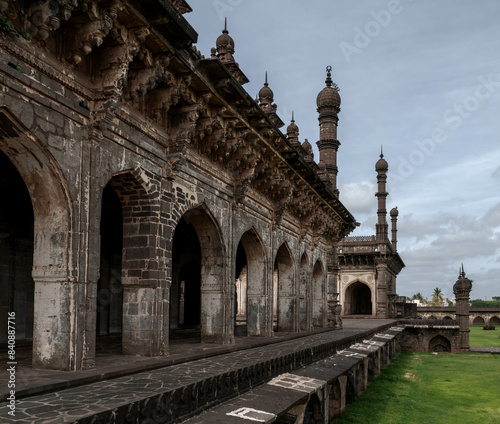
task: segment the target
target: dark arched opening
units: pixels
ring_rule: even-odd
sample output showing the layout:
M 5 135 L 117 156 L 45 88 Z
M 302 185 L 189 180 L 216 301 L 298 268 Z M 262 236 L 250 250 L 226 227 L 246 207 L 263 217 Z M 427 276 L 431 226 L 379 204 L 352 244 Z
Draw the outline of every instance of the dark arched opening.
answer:
M 101 240 L 100 261 L 100 275 L 97 285 L 97 305 L 96 330 L 97 336 L 96 351 L 108 351 L 114 347 L 121 351 L 122 317 L 123 309 L 123 287 L 121 282 L 122 272 L 123 226 L 123 214 L 120 200 L 114 188 L 109 182 L 103 190 L 100 231 Z
M 432 352 L 451 352 L 451 343 L 446 337 L 439 335 L 431 339 L 429 343 L 428 350 Z
M 365 284 L 360 282 L 356 282 L 348 287 L 346 291 L 346 303 L 348 307 L 348 311 L 346 311 L 346 315 L 372 315 L 372 306 L 371 291 L 369 287 Z
M 176 330 L 199 330 L 200 326 L 201 300 L 201 248 L 199 239 L 195 229 L 185 214 L 180 220 L 175 230 L 173 241 L 172 260 L 172 284 L 170 292 L 170 338 L 177 338 L 181 335 L 186 336 L 190 333 L 185 331 L 181 332 Z
M 284 243 L 278 250 L 275 260 L 275 271 L 274 286 L 278 288 L 275 291 L 277 297 L 274 304 L 277 305 L 277 331 L 294 331 L 294 296 L 293 292 L 294 276 L 294 268 L 292 258 L 287 246 Z
M 6 343 L 8 331 L 8 312 L 15 312 L 15 335 L 17 341 L 31 341 L 33 337 L 34 309 L 34 283 L 32 275 L 34 244 L 34 215 L 30 195 L 22 178 L 14 165 L 4 153 L 0 151 L 0 188 L 4 200 L 0 204 L 0 288 L 2 295 L 0 299 L 0 343 Z
M 322 405 L 317 395 L 318 394 L 312 394 L 309 401 L 306 406 L 304 414 L 303 424 L 314 424 L 318 423 L 323 422 L 322 417 L 323 416 L 322 411 Z
M 475 317 L 473 321 L 473 325 L 484 325 L 485 323 L 485 321 L 483 317 L 479 316 L 478 316 L 476 317 Z
M 500 325 L 500 318 L 496 316 L 494 316 L 489 320 L 489 324 L 492 325 Z

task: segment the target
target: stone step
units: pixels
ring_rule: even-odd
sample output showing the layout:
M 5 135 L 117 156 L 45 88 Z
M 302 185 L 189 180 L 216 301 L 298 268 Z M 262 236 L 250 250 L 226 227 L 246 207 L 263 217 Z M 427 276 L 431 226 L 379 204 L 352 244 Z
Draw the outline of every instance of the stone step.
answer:
M 222 404 L 204 411 L 199 415 L 182 422 L 185 424 L 210 424 L 214 423 L 242 424 L 254 421 L 265 423 L 302 422 L 304 415 L 308 413 L 307 408 L 313 396 L 317 397 L 316 411 L 310 412 L 318 422 L 329 422 L 343 413 L 347 402 L 365 389 L 368 381 L 380 372 L 381 366 L 387 363 L 394 352 L 395 345 L 393 341 L 404 329 L 404 327 L 393 327 L 383 332 L 357 343 L 335 354 L 294 371 L 277 376 L 270 381 Z
M 349 329 L 334 330 L 274 344 L 226 354 L 113 379 L 94 383 L 18 400 L 16 408 L 16 422 L 54 424 L 64 422 L 75 423 L 108 422 L 137 422 L 162 414 L 167 422 L 179 421 L 220 403 L 242 394 L 284 373 L 289 373 L 314 362 L 328 357 L 389 327 L 394 321 L 387 322 L 382 325 Z M 0 416 L 7 417 L 7 407 L 4 402 L 0 408 Z

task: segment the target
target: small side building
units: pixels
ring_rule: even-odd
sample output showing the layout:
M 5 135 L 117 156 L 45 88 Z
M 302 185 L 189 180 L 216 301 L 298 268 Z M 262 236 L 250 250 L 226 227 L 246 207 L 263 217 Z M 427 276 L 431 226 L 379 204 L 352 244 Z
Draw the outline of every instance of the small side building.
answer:
M 343 308 L 342 316 L 368 316 L 380 318 L 392 318 L 398 315 L 396 305 L 398 298 L 396 291 L 396 278 L 405 265 L 397 251 L 397 224 L 398 210 L 394 207 L 390 212 L 392 227 L 392 237 L 389 241 L 386 204 L 387 193 L 386 186 L 388 164 L 382 153 L 375 167 L 377 174 L 378 191 L 375 195 L 378 199 L 378 221 L 375 235 L 346 237 L 338 244 L 339 282 L 339 300 Z

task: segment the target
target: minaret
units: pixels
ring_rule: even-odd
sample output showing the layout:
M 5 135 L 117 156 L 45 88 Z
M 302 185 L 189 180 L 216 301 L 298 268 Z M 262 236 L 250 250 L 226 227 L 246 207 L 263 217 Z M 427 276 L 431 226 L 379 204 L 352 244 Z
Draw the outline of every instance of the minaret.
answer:
M 386 191 L 386 185 L 388 166 L 387 160 L 383 159 L 384 156 L 381 150 L 380 158 L 377 162 L 375 167 L 377 174 L 378 191 L 375 195 L 378 199 L 378 211 L 377 209 L 378 222 L 376 225 L 376 238 L 378 242 L 385 242 L 388 238 L 388 225 L 386 219 L 386 199 L 388 195 Z
M 460 271 L 459 269 L 459 275 L 458 279 L 453 287 L 453 291 L 456 299 L 456 316 L 460 329 L 460 345 L 459 349 L 462 351 L 469 351 L 469 302 L 470 292 L 472 288 L 472 283 L 465 275 L 463 263 Z
M 398 210 L 396 206 L 395 208 L 391 209 L 390 213 L 392 226 L 392 240 L 391 240 L 394 251 L 397 251 L 397 228 Z
M 336 84 L 332 83 L 331 74 L 332 67 L 328 65 L 327 70 L 326 87 L 317 95 L 317 110 L 319 114 L 320 138 L 317 144 L 320 154 L 320 162 L 323 162 L 325 168 L 324 181 L 330 184 L 335 194 L 338 196 L 337 181 L 338 168 L 337 165 L 337 153 L 340 143 L 337 139 L 338 114 L 340 110 L 341 99 Z

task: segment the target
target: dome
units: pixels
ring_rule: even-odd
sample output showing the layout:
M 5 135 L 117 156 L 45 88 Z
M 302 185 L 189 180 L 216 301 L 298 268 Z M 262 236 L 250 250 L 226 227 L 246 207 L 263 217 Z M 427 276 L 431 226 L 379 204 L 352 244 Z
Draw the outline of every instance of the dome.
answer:
M 453 292 L 456 293 L 465 291 L 469 293 L 472 288 L 472 284 L 471 281 L 467 278 L 465 277 L 465 273 L 462 264 L 462 269 L 460 273 L 459 272 L 459 277 L 453 287 Z
M 391 209 L 390 214 L 391 217 L 397 217 L 398 215 L 398 210 L 396 206 L 395 208 Z
M 341 100 L 338 90 L 332 86 L 334 85 L 331 78 L 331 71 L 332 69 L 330 65 L 325 69 L 327 70 L 326 87 L 321 90 L 317 97 L 317 107 L 319 108 L 331 106 L 330 107 L 340 108 Z
M 231 36 L 229 36 L 227 29 L 224 29 L 221 35 L 217 38 L 216 42 L 216 46 L 217 48 L 224 47 L 229 45 L 234 48 L 235 44 L 234 45 L 234 41 Z
M 262 99 L 266 98 L 270 98 L 272 103 L 273 97 L 274 99 L 274 94 L 270 87 L 269 87 L 267 75 L 267 71 L 265 75 L 265 80 L 264 87 L 261 88 L 258 94 L 259 98 Z
M 375 170 L 378 171 L 386 172 L 388 169 L 388 164 L 386 160 L 382 158 L 385 156 L 382 154 L 381 153 L 380 157 L 375 166 Z
M 309 143 L 307 139 L 302 143 L 303 150 L 304 149 L 308 154 L 312 153 L 312 147 L 310 143 Z
M 269 87 L 267 83 L 265 83 L 264 87 L 261 88 L 258 94 L 259 98 L 273 98 L 274 96 L 274 95 L 273 91 Z
M 292 117 L 291 122 L 287 128 L 287 134 L 297 134 L 299 133 L 299 129 L 297 125 L 295 123 L 294 117 L 292 111 Z
M 340 95 L 337 90 L 332 87 L 326 87 L 317 95 L 317 107 L 319 108 L 327 106 L 340 107 L 341 101 Z

